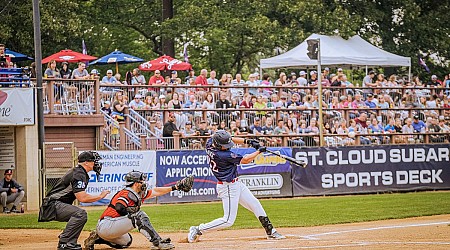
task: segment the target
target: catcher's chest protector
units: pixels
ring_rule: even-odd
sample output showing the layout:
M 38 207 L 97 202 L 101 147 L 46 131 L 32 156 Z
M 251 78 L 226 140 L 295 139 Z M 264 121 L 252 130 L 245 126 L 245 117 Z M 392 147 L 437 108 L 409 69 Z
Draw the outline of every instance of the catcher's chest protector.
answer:
M 131 190 L 127 189 L 124 189 L 115 194 L 107 208 L 101 216 L 101 220 L 105 217 L 110 217 L 114 218 L 122 216 L 116 211 L 115 207 L 117 203 L 120 203 L 126 207 L 140 207 L 141 205 L 141 200 L 136 194 L 136 193 Z

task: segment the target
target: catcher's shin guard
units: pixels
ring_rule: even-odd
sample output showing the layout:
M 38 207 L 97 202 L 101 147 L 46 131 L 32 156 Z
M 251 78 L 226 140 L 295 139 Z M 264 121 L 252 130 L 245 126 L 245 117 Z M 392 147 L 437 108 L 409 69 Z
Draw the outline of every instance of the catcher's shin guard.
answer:
M 268 235 L 272 234 L 272 231 L 273 227 L 268 217 L 266 216 L 259 216 L 259 219 L 266 232 L 267 236 Z
M 132 215 L 134 219 L 140 233 L 142 233 L 149 241 L 153 243 L 154 246 L 158 246 L 161 240 L 161 238 L 154 228 L 149 220 L 149 218 L 146 213 L 142 211 L 139 211 Z

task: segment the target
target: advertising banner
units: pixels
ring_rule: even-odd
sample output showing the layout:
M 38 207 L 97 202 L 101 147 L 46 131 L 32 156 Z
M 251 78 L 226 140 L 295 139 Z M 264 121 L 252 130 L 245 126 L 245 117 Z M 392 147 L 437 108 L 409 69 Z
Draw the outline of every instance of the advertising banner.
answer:
M 450 144 L 436 144 L 434 145 L 393 145 L 362 147 L 328 148 L 293 149 L 293 157 L 308 162 L 308 168 L 293 168 L 292 177 L 294 196 L 311 195 L 338 194 L 396 191 L 428 190 L 441 189 L 450 189 Z
M 191 150 L 187 151 L 156 151 L 157 186 L 172 186 L 180 179 L 187 176 L 192 175 L 194 176 L 194 184 L 192 190 L 187 193 L 175 190 L 165 195 L 158 197 L 158 203 L 188 202 L 197 201 L 205 201 L 218 200 L 216 189 L 217 180 L 214 176 L 210 167 L 208 158 L 204 150 Z
M 125 182 L 125 175 L 132 170 L 140 171 L 146 174 L 147 172 L 149 189 L 153 188 L 156 184 L 156 151 L 96 151 L 101 155 L 103 166 L 101 173 L 98 179 L 94 171 L 89 172 L 90 180 L 86 192 L 92 195 L 99 195 L 104 190 L 109 190 L 111 193 L 103 199 L 97 202 L 91 203 L 84 203 L 81 205 L 101 205 L 108 204 L 111 199 L 116 192 L 124 188 Z
M 35 105 L 34 102 L 33 89 L 29 88 L 13 88 L 9 89 L 3 88 L 0 91 L 0 126 L 5 125 L 34 125 L 35 121 L 34 116 Z
M 239 181 L 245 184 L 256 197 L 279 197 L 292 196 L 291 170 L 290 163 L 279 157 L 269 153 L 264 153 L 258 155 L 252 163 L 239 165 L 238 169 Z M 252 148 L 236 148 L 231 150 L 240 155 L 250 154 L 256 150 Z M 273 151 L 276 151 L 287 156 L 291 156 L 292 149 L 288 148 L 269 148 Z

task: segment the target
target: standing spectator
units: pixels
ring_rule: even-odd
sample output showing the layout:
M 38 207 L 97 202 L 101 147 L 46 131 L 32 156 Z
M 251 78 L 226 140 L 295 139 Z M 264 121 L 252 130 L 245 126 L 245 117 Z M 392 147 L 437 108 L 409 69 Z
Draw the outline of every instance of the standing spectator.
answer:
M 62 62 L 62 66 L 60 67 L 62 67 L 60 71 L 60 74 L 63 79 L 69 79 L 71 77 L 72 71 L 73 70 L 69 69 L 69 65 L 68 62 Z
M 133 69 L 131 79 L 131 85 L 145 85 L 146 81 L 144 76 L 143 76 L 138 68 L 134 68 L 136 69 Z
M 61 78 L 60 72 L 56 65 L 57 64 L 55 60 L 52 60 L 47 64 L 47 68 L 44 73 L 44 77 L 47 78 Z
M 308 84 L 308 85 L 312 87 L 316 87 L 318 83 L 317 72 L 313 70 L 313 71 L 310 72 L 310 78 Z
M 298 85 L 303 87 L 308 85 L 308 83 L 305 77 L 306 77 L 306 72 L 304 71 L 300 71 L 299 74 L 299 78 L 297 79 Z
M 427 83 L 427 87 L 438 87 L 440 84 L 436 75 L 432 75 L 431 77 L 431 81 Z
M 177 81 L 178 76 L 177 71 L 173 70 L 175 71 L 171 71 L 170 84 L 173 85 L 177 84 L 178 80 Z
M 248 79 L 246 83 L 247 86 L 252 87 L 256 87 L 258 86 L 258 82 L 256 80 L 256 75 L 254 74 L 250 74 Z M 256 88 L 249 88 L 248 91 L 251 95 L 257 95 L 258 91 L 258 89 Z
M 65 229 L 59 236 L 58 250 L 70 249 L 73 250 L 82 250 L 81 246 L 77 242 L 80 234 L 87 220 L 87 215 L 86 211 L 78 207 L 72 205 L 75 199 L 81 202 L 89 203 L 97 201 L 106 197 L 111 191 L 104 189 L 100 195 L 95 196 L 85 193 L 89 182 L 89 177 L 88 172 L 95 171 L 98 179 L 102 168 L 100 155 L 94 151 L 83 151 L 78 157 L 78 166 L 69 170 L 48 193 L 44 200 L 40 211 L 45 211 L 45 214 L 50 216 L 39 217 L 39 221 L 51 221 L 55 220 L 61 222 L 68 222 Z
M 162 78 L 160 71 L 159 70 L 155 70 L 154 75 L 150 77 L 148 84 L 149 85 L 161 85 L 163 84 L 165 80 L 163 76 Z
M 85 63 L 81 62 L 78 63 L 78 68 L 74 70 L 73 69 L 72 75 L 72 79 L 89 79 L 90 77 L 90 76 L 87 70 L 85 69 L 86 67 Z
M 3 213 L 20 213 L 21 211 L 17 209 L 18 205 L 22 200 L 25 194 L 24 188 L 16 181 L 12 178 L 13 170 L 8 168 L 4 173 L 4 179 L 0 180 L 0 193 L 1 195 L 0 200 L 3 207 Z M 9 211 L 7 205 L 11 203 L 14 203 Z
M 190 84 L 191 78 L 195 83 L 195 81 L 197 77 L 195 76 L 195 72 L 192 68 L 192 70 L 190 70 L 188 75 L 185 79 L 185 83 L 188 85 Z
M 98 79 L 100 77 L 100 73 L 99 72 L 97 69 L 92 69 L 90 75 L 90 79 Z
M 115 116 L 117 116 L 117 120 L 120 122 L 125 120 L 124 113 L 125 108 L 128 108 L 128 106 L 125 101 L 123 97 L 124 97 L 122 93 L 123 92 L 117 92 L 115 95 L 115 99 L 112 106 L 113 107 L 112 111 L 112 115 Z
M 4 44 L 0 44 L 0 68 L 7 68 L 11 62 L 11 58 L 5 54 L 5 46 Z
M 365 89 L 363 89 L 363 92 L 365 95 L 369 93 L 373 93 L 373 89 L 370 89 L 378 86 L 377 85 L 377 84 L 372 82 L 375 75 L 375 73 L 374 71 L 370 71 L 368 75 L 365 76 L 363 80 L 362 87 L 365 87 Z

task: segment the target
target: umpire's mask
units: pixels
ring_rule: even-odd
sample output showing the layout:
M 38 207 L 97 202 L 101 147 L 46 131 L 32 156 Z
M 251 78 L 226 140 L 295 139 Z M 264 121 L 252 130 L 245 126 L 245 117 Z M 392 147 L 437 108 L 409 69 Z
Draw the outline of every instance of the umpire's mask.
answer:
M 99 162 L 102 158 L 101 157 L 97 152 L 93 151 L 83 151 L 78 157 L 78 161 L 79 163 L 88 162 L 94 162 L 93 170 L 96 174 L 98 180 L 101 171 L 102 169 L 102 164 L 103 163 Z

